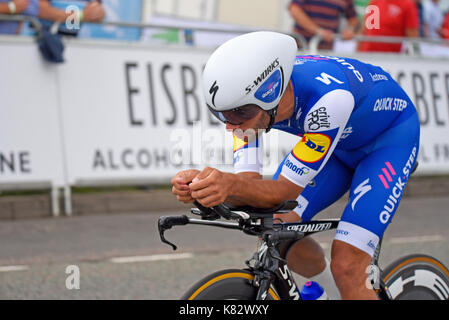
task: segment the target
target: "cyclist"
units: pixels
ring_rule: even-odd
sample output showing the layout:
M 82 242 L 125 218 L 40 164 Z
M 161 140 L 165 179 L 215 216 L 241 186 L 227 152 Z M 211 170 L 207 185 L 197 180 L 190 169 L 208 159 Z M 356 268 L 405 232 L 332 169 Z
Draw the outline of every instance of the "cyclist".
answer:
M 307 237 L 293 247 L 288 258 L 292 270 L 322 284 L 330 297 L 348 299 L 376 299 L 375 291 L 366 288 L 367 267 L 378 243 L 395 213 L 417 156 L 419 144 L 419 122 L 416 110 L 411 100 L 392 77 L 381 68 L 352 59 L 329 56 L 296 56 L 297 48 L 295 40 L 289 36 L 272 32 L 255 32 L 233 38 L 218 48 L 209 58 L 203 73 L 204 94 L 209 110 L 226 125 L 226 129 L 234 131 L 234 173 L 227 173 L 208 167 L 202 170 L 188 170 L 180 172 L 172 179 L 173 192 L 181 202 L 197 201 L 208 207 L 227 202 L 236 205 L 248 204 L 257 207 L 272 207 L 287 199 L 297 199 L 298 205 L 294 211 L 277 217 L 285 221 L 308 220 L 341 197 L 349 190 L 349 200 L 344 210 L 332 245 L 330 265 L 318 243 Z M 268 132 L 272 127 L 298 136 L 298 141 L 280 165 L 272 180 L 262 180 L 261 137 L 260 128 Z

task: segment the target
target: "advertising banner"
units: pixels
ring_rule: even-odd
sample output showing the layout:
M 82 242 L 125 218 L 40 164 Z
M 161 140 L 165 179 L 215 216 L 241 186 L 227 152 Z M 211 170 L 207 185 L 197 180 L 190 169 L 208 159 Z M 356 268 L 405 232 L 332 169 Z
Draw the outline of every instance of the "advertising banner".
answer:
M 10 189 L 49 185 L 61 186 L 65 184 L 64 173 L 64 163 L 62 147 L 62 137 L 60 115 L 58 107 L 58 86 L 56 74 L 56 70 L 43 61 L 34 43 L 22 43 L 10 44 L 2 43 L 0 51 L 0 90 L 1 94 L 0 111 L 0 189 Z

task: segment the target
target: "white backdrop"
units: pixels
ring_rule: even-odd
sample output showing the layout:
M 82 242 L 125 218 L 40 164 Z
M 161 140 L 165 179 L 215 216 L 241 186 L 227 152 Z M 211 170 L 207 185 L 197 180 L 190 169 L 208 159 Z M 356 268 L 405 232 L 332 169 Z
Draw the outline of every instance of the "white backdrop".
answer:
M 22 43 L 0 43 L 0 164 L 0 188 L 25 188 L 37 185 L 50 185 L 61 186 L 65 184 L 64 163 L 62 149 L 62 140 L 63 136 L 60 129 L 60 110 L 58 106 L 58 86 L 55 69 L 43 61 L 34 43 Z
M 201 70 L 211 52 L 191 48 L 169 47 L 161 48 L 135 44 L 101 42 L 91 43 L 74 39 L 66 44 L 65 63 L 59 66 L 43 63 L 33 41 L 12 42 L 3 38 L 0 42 L 0 92 L 2 98 L 0 124 L 0 184 L 14 186 L 27 182 L 50 181 L 55 185 L 85 185 L 166 182 L 180 169 L 193 167 L 201 168 L 208 164 L 227 170 L 232 169 L 232 138 L 224 133 L 224 127 L 211 118 L 204 105 L 200 83 Z M 438 173 L 449 173 L 449 64 L 447 60 L 386 56 L 365 56 L 360 59 L 385 67 L 401 83 L 416 105 L 422 122 L 419 172 L 423 174 Z M 267 158 L 265 174 L 273 174 L 282 155 L 289 151 L 299 138 L 274 130 L 266 137 L 265 146 L 271 150 L 271 157 Z M 14 168 L 11 167 L 11 153 L 15 158 Z

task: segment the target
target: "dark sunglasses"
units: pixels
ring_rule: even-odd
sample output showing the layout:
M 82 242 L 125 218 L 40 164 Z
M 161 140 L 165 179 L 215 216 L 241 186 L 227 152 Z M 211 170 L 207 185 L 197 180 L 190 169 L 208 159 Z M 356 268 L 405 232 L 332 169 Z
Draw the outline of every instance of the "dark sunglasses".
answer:
M 229 110 L 223 111 L 217 111 L 212 108 L 208 105 L 207 105 L 209 109 L 221 122 L 225 123 L 229 123 L 233 125 L 239 125 L 249 120 L 254 118 L 262 109 L 258 106 L 253 104 L 250 104 Z

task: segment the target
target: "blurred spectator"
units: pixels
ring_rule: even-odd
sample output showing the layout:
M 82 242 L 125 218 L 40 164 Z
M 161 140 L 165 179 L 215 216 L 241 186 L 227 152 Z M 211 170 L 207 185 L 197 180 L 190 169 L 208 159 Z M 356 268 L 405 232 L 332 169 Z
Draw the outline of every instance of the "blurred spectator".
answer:
M 370 2 L 370 6 L 374 6 L 375 10 L 368 10 L 362 28 L 362 34 L 369 36 L 386 36 L 409 37 L 419 37 L 419 19 L 416 5 L 413 0 L 374 0 Z M 402 47 L 402 43 L 361 42 L 358 47 L 360 51 L 400 52 Z
M 295 22 L 294 31 L 302 35 L 308 41 L 315 35 L 320 35 L 323 39 L 318 48 L 328 50 L 332 49 L 333 45 L 334 36 L 338 31 L 340 23 L 340 15 L 344 15 L 347 20 L 347 26 L 342 33 L 343 40 L 351 39 L 354 35 L 359 22 L 354 7 L 353 0 L 292 0 L 289 6 L 289 11 Z
M 441 37 L 447 40 L 449 40 L 449 10 L 446 15 L 442 24 L 442 26 L 440 32 Z
M 77 21 L 82 22 L 98 22 L 104 20 L 105 12 L 103 5 L 101 4 L 101 0 L 79 0 L 75 1 L 65 0 L 39 0 L 39 18 L 42 19 L 44 27 L 48 28 L 55 22 L 61 23 L 58 32 L 67 35 L 77 35 L 80 27 L 72 25 Z M 66 10 L 71 4 L 79 8 L 79 12 L 67 11 Z M 73 16 L 78 14 L 77 19 Z
M 438 4 L 440 0 L 428 0 L 423 3 L 424 28 L 424 35 L 429 38 L 434 39 L 440 39 L 439 31 L 442 25 L 444 17 L 442 10 Z
M 418 32 L 420 37 L 424 37 L 425 36 L 424 31 L 424 11 L 423 7 L 422 2 L 421 0 L 415 0 L 415 4 L 418 12 L 419 23 Z
M 34 16 L 38 15 L 38 0 L 0 0 L 0 14 L 18 14 Z M 21 22 L 9 21 L 0 21 L 0 34 L 16 34 L 20 33 L 22 24 Z

